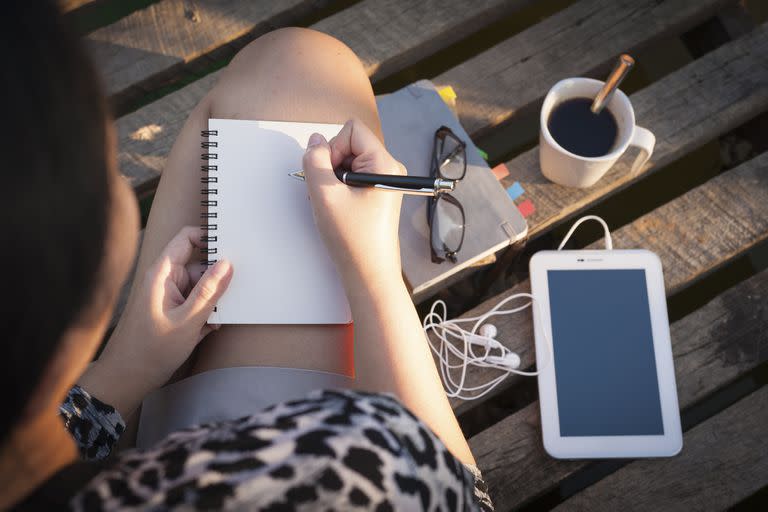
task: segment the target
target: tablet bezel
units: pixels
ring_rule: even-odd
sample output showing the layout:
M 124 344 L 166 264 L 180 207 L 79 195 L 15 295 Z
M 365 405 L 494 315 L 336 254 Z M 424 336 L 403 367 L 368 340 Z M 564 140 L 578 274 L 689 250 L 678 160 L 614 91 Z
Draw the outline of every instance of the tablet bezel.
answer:
M 530 259 L 530 277 L 532 293 L 540 307 L 534 309 L 534 329 L 537 367 L 542 369 L 538 377 L 542 431 L 545 450 L 553 457 L 566 459 L 652 457 L 672 456 L 680 452 L 682 445 L 682 437 L 677 392 L 661 261 L 653 252 L 642 250 L 588 250 L 568 251 L 540 251 Z M 541 329 L 546 325 L 546 332 L 551 335 L 552 330 L 550 312 L 548 270 L 595 270 L 599 269 L 641 269 L 645 271 L 662 416 L 664 435 L 654 436 L 560 436 L 557 400 L 555 363 Z

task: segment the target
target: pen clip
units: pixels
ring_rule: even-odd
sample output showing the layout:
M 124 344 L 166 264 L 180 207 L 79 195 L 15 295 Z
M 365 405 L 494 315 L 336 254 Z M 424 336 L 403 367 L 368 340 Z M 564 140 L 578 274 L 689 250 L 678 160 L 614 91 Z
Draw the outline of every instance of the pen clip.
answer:
M 434 188 L 422 188 L 418 189 L 392 186 L 380 184 L 375 184 L 373 188 L 391 191 L 395 191 L 402 192 L 412 195 L 416 195 L 433 196 L 437 194 Z

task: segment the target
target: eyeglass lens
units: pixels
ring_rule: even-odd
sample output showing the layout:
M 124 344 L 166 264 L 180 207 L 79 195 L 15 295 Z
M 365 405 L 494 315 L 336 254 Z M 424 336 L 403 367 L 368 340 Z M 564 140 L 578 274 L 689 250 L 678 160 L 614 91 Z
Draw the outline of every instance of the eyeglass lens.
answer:
M 440 176 L 447 179 L 462 179 L 466 169 L 464 148 L 457 139 L 449 134 L 438 139 L 437 163 Z
M 434 215 L 432 220 L 431 241 L 432 245 L 435 250 L 441 250 L 447 253 L 458 251 L 461 245 L 463 239 L 464 221 L 464 214 L 458 205 L 438 197 L 436 201 Z

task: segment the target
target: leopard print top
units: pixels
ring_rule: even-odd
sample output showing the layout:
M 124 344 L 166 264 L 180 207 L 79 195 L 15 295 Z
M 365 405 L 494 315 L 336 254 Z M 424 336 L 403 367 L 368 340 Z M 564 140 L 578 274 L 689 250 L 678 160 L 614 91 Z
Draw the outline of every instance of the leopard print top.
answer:
M 162 510 L 237 509 L 274 511 L 295 510 L 493 510 L 487 491 L 477 468 L 465 466 L 452 456 L 434 433 L 392 396 L 345 390 L 319 390 L 300 400 L 281 403 L 239 420 L 210 424 L 176 432 L 148 451 L 124 451 L 103 462 L 99 470 L 68 498 L 71 510 L 112 510 L 135 509 Z M 72 433 L 85 460 L 105 459 L 124 429 L 124 423 L 114 408 L 95 399 L 80 387 L 73 387 L 61 409 L 67 429 Z

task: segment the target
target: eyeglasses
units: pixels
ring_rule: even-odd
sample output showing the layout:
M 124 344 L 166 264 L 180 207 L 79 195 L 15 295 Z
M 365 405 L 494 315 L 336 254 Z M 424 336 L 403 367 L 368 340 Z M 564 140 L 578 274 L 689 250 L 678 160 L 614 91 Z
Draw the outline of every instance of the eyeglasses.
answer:
M 428 199 L 427 216 L 427 221 L 430 228 L 430 236 L 431 258 L 434 263 L 441 263 L 447 260 L 456 263 L 457 255 L 463 244 L 465 228 L 465 212 L 460 202 L 454 197 L 447 193 L 443 193 Z M 466 173 L 466 144 L 456 136 L 450 128 L 442 126 L 435 133 L 431 162 L 430 177 L 454 180 L 462 180 Z

